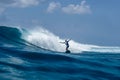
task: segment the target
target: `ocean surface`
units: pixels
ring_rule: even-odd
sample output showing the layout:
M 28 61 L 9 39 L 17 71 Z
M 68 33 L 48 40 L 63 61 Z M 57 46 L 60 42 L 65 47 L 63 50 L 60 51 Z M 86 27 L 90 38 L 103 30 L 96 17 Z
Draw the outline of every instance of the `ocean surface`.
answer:
M 65 45 L 58 43 L 64 40 L 49 31 L 45 29 L 27 30 L 28 29 L 18 28 L 12 27 L 0 26 L 0 80 L 120 80 L 120 47 L 116 47 L 102 46 L 95 45 L 83 44 L 76 42 L 73 40 L 70 41 L 70 47 L 71 53 L 65 53 Z

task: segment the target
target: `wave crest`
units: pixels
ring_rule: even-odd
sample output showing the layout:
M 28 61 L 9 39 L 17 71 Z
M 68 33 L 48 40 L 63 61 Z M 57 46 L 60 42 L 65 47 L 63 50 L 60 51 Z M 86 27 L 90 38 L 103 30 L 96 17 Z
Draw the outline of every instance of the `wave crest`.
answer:
M 65 45 L 60 43 L 60 42 L 64 42 L 65 39 L 63 39 L 58 36 L 57 36 L 51 32 L 43 28 L 36 28 L 33 30 L 29 30 L 18 28 L 8 27 L 4 26 L 0 26 L 0 45 L 7 45 L 7 47 L 9 46 L 13 46 L 17 45 L 16 47 L 18 47 L 18 45 L 24 45 L 24 47 L 27 46 L 25 47 L 30 46 L 32 46 L 32 48 L 36 47 L 44 50 L 48 49 L 49 50 L 57 52 L 65 52 L 65 47 L 66 47 Z M 70 48 L 68 49 L 70 49 L 72 53 L 80 53 L 84 51 L 93 52 L 101 52 L 105 53 L 103 52 L 109 53 L 107 52 L 112 53 L 120 53 L 120 47 L 113 47 L 99 46 L 95 45 L 83 44 L 76 42 L 73 40 L 72 40 L 68 43 L 70 44 Z

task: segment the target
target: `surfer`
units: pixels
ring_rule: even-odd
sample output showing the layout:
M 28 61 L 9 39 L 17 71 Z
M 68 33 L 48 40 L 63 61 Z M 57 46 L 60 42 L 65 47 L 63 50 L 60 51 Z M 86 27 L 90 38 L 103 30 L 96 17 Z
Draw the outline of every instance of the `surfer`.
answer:
M 66 51 L 70 51 L 68 50 L 69 46 L 69 41 L 72 39 L 67 40 L 66 38 L 65 42 L 59 42 L 65 44 L 66 46 Z

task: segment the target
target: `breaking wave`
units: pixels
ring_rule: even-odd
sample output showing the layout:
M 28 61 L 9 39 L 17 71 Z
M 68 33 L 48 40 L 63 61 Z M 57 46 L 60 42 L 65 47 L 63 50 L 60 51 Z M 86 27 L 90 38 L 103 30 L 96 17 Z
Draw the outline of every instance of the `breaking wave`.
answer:
M 2 26 L 0 28 L 0 40 L 1 38 L 0 44 L 4 46 L 8 46 L 7 47 L 19 45 L 19 46 L 24 45 L 35 47 L 39 47 L 39 48 L 53 51 L 58 52 L 65 52 L 65 45 L 60 43 L 60 42 L 64 42 L 65 39 L 63 39 L 58 36 L 57 36 L 51 32 L 43 28 L 37 28 L 33 30 L 29 30 L 21 28 L 10 27 Z M 84 51 L 97 52 L 103 52 L 116 53 L 120 53 L 120 47 L 113 47 L 101 46 L 95 45 L 85 44 L 79 43 L 73 40 L 72 40 L 68 43 L 70 44 L 70 48 L 68 49 L 70 49 L 72 53 L 80 53 Z

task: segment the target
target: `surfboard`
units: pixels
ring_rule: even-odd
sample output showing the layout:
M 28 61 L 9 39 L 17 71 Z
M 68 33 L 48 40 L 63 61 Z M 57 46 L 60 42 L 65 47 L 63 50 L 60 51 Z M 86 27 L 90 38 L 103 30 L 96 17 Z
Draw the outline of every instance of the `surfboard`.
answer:
M 68 50 L 64 53 L 71 53 L 70 50 Z

